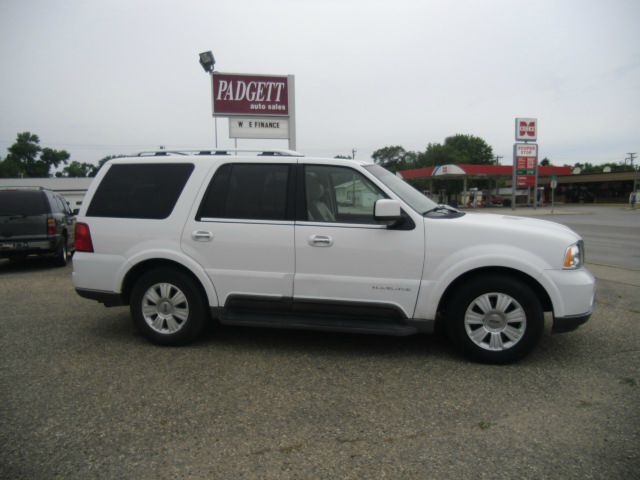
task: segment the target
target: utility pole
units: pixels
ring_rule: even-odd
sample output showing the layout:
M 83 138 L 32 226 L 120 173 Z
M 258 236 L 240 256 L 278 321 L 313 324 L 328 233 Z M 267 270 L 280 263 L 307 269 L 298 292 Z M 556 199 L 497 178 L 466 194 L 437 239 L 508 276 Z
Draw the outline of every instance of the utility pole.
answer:
M 352 151 L 352 159 L 355 160 L 355 156 L 356 156 L 357 149 L 353 148 Z
M 637 190 L 638 170 L 634 167 L 634 163 L 633 163 L 638 153 L 634 152 L 627 152 L 628 156 L 629 155 L 628 159 L 632 168 L 634 172 L 633 186 L 632 191 L 632 195 L 636 196 L 636 200 L 635 203 L 637 203 L 638 199 L 636 195 Z M 632 205 L 632 209 L 633 207 L 635 205 Z
M 496 155 L 495 157 L 495 161 L 496 165 L 500 165 L 500 160 L 505 157 L 504 156 Z

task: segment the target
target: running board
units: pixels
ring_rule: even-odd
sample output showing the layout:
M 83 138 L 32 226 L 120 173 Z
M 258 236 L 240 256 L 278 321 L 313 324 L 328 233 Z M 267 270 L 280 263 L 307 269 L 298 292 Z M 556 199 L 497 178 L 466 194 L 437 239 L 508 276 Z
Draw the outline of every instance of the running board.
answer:
M 396 336 L 404 336 L 413 335 L 419 331 L 416 327 L 396 322 L 378 319 L 373 320 L 344 318 L 340 318 L 332 316 L 301 316 L 282 314 L 263 314 L 251 312 L 242 313 L 230 311 L 224 311 L 219 313 L 219 322 L 224 325 L 307 330 L 369 334 Z

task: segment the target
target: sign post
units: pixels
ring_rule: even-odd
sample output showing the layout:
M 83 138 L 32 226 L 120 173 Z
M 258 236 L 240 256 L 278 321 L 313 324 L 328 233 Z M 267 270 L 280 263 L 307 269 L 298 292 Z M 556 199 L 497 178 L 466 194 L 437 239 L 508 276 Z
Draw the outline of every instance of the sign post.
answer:
M 516 118 L 515 125 L 515 135 L 516 143 L 514 144 L 513 163 L 512 192 L 512 210 L 515 209 L 516 195 L 516 187 L 526 187 L 530 197 L 531 187 L 534 187 L 534 209 L 537 209 L 538 199 L 538 145 L 535 143 L 526 143 L 530 141 L 535 142 L 537 139 L 537 119 L 533 118 Z
M 229 117 L 229 137 L 234 139 L 243 138 L 272 139 L 289 139 L 289 149 L 296 150 L 295 105 L 295 81 L 293 75 L 284 76 L 249 74 L 235 74 L 214 72 L 212 76 L 213 102 L 213 116 Z
M 555 190 L 557 187 L 558 180 L 557 179 L 557 175 L 552 175 L 551 177 L 550 186 L 551 188 L 552 200 L 551 212 L 553 215 L 554 211 L 554 198 Z

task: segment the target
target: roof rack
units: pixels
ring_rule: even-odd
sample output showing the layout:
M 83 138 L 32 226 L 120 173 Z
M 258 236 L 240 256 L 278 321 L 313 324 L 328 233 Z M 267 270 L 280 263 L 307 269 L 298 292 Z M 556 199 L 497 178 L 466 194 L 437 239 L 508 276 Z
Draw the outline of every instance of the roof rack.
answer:
M 34 185 L 2 185 L 4 186 L 0 186 L 0 190 L 18 190 L 22 189 L 27 190 L 31 190 L 35 189 L 40 190 L 48 190 L 48 191 L 52 190 L 46 187 Z
M 243 153 L 253 153 L 259 156 L 289 156 L 300 157 L 304 156 L 302 153 L 291 150 L 278 149 L 274 150 L 256 149 L 241 149 L 232 148 L 228 149 L 210 149 L 166 150 L 144 151 L 134 155 L 140 157 L 157 156 L 180 155 L 189 155 L 193 156 L 202 155 L 229 155 Z

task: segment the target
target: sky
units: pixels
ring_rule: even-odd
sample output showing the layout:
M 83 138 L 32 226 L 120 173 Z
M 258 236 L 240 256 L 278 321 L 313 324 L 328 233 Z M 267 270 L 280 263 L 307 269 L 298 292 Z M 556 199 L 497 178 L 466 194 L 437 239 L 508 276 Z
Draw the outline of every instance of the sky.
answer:
M 515 117 L 535 117 L 539 125 L 539 155 L 557 164 L 623 162 L 628 152 L 640 152 L 640 0 L 537 0 L 533 2 L 510 0 L 384 0 L 184 0 L 180 1 L 150 0 L 0 0 L 0 158 L 21 131 L 38 134 L 42 146 L 67 150 L 75 161 L 93 163 L 106 156 L 160 148 L 203 148 L 215 145 L 210 80 L 197 61 L 199 52 L 212 50 L 218 72 L 295 75 L 297 150 L 311 156 L 350 155 L 355 148 L 358 160 L 385 146 L 399 145 L 408 150 L 423 151 L 429 143 L 441 143 L 452 134 L 470 134 L 484 138 L 505 165 L 512 161 Z M 287 148 L 286 140 L 238 140 L 239 147 Z M 226 118 L 217 120 L 219 147 L 232 147 Z

